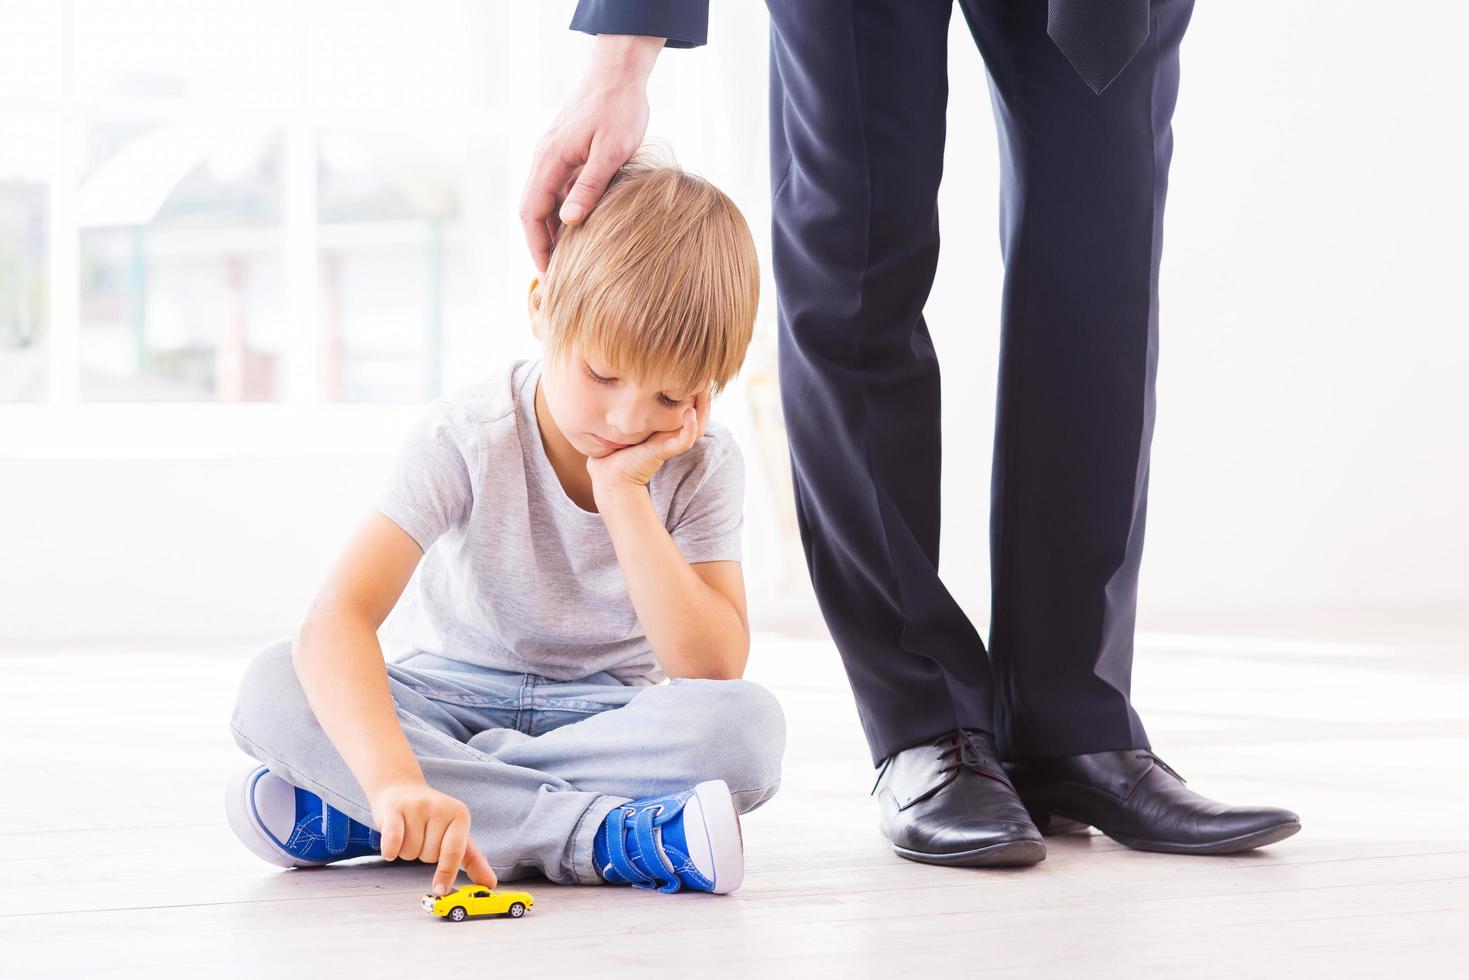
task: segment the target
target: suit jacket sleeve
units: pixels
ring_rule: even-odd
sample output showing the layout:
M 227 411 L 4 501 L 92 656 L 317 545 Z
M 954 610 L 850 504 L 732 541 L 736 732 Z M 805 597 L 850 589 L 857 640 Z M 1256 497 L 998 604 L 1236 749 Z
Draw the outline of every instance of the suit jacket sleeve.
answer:
M 571 25 L 571 29 L 591 34 L 626 34 L 665 37 L 667 47 L 688 48 L 704 45 L 707 41 L 708 0 L 579 0 Z

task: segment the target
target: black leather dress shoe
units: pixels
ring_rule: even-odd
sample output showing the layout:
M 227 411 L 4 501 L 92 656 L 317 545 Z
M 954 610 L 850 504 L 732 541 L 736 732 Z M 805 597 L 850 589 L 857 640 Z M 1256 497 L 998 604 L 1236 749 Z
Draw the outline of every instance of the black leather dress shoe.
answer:
M 1232 806 L 1215 802 L 1185 787 L 1183 778 L 1149 750 L 1133 749 L 1005 763 L 1005 767 L 1038 828 L 1047 835 L 1093 826 L 1109 837 L 1134 849 L 1174 853 L 1210 855 L 1245 851 L 1283 840 L 1300 831 L 1299 816 L 1282 808 Z
M 898 855 L 915 861 L 945 865 L 972 866 L 1009 866 L 1034 864 L 1045 858 L 1045 840 L 1032 822 L 999 761 L 992 737 L 986 732 L 964 729 L 893 755 L 883 763 L 872 792 L 878 799 L 881 812 L 880 826 Z

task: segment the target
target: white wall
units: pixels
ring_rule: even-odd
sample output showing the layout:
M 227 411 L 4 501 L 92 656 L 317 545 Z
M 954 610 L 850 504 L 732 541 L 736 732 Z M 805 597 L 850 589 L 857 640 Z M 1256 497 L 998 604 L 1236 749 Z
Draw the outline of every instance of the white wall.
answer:
M 1469 17 L 1444 0 L 1392 19 L 1365 2 L 1319 3 L 1200 3 L 1185 41 L 1163 267 L 1158 417 L 1142 592 L 1145 615 L 1184 609 L 1465 602 L 1469 597 L 1469 525 L 1461 502 L 1469 497 L 1468 319 L 1461 296 L 1469 261 L 1465 74 Z M 311 448 L 309 441 L 232 453 L 229 427 L 210 451 L 169 449 L 166 440 L 132 455 L 110 451 L 105 431 L 53 452 L 36 440 L 37 415 L 0 407 L 0 641 L 120 636 L 258 636 L 292 629 L 338 545 L 379 484 L 402 420 L 395 417 L 345 446 Z M 928 316 L 945 368 L 944 578 L 981 625 L 987 623 L 987 505 L 999 286 L 995 137 L 981 62 L 957 14 L 951 42 L 950 149 L 941 204 L 945 247 Z M 720 182 L 742 203 L 764 246 L 764 46 L 760 7 L 716 3 L 713 47 L 663 55 L 650 135 L 671 135 L 682 162 Z M 525 167 L 530 148 L 576 76 L 543 65 L 525 100 L 526 132 L 506 136 L 512 167 Z M 784 553 L 768 537 L 780 525 L 759 499 L 749 577 L 753 602 L 779 602 Z M 565 64 L 579 66 L 587 41 L 568 35 Z M 570 18 L 565 0 L 538 9 L 556 26 Z M 779 453 L 765 475 L 779 486 Z

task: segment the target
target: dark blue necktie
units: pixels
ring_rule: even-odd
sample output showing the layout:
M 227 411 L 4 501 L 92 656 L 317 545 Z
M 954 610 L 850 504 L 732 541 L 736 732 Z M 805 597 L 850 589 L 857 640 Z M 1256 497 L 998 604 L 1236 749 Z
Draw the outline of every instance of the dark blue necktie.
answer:
M 1150 0 L 1048 0 L 1047 33 L 1088 86 L 1099 95 L 1119 76 L 1146 40 L 1150 31 Z

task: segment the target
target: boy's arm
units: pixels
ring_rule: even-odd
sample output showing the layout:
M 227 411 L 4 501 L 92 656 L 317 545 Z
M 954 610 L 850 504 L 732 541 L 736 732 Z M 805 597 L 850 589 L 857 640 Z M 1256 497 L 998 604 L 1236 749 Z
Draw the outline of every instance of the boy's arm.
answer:
M 714 561 L 691 564 L 684 558 L 656 511 L 646 487 L 631 485 L 598 494 L 596 503 L 612 540 L 637 617 L 661 666 L 670 677 L 730 679 L 742 677 L 750 645 L 741 563 L 736 561 Z
M 498 879 L 488 860 L 470 835 L 472 817 L 464 803 L 430 787 L 397 719 L 377 630 L 398 599 L 423 553 L 416 539 L 383 514 L 374 512 L 361 524 L 321 588 L 292 649 L 293 664 L 312 711 L 363 790 L 382 838 L 381 853 L 387 860 L 405 859 L 437 864 L 432 887 L 435 895 L 448 893 L 462 865 L 474 882 L 492 887 Z
M 653 507 L 647 484 L 664 462 L 689 450 L 706 430 L 711 409 L 711 391 L 705 390 L 685 409 L 680 430 L 654 434 L 642 443 L 587 461 L 597 507 L 612 540 L 637 617 L 663 670 L 671 677 L 730 679 L 742 676 L 750 649 L 741 566 L 739 561 L 708 561 L 690 565 Z
M 396 718 L 377 630 L 401 594 L 423 554 L 414 539 L 381 513 L 373 512 L 358 527 L 318 593 L 293 645 L 292 659 L 299 679 L 315 716 L 370 800 L 385 786 L 404 781 L 423 781 L 423 774 Z

